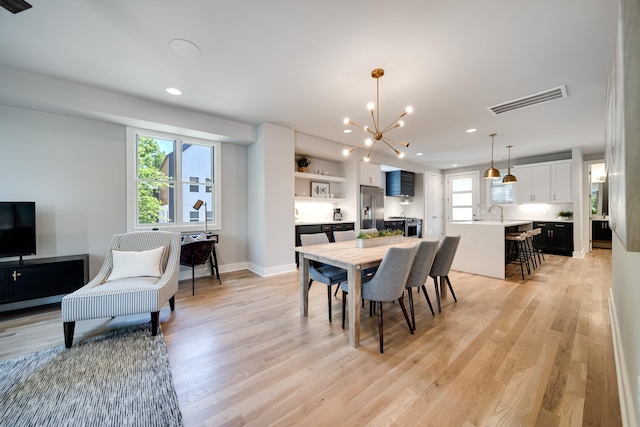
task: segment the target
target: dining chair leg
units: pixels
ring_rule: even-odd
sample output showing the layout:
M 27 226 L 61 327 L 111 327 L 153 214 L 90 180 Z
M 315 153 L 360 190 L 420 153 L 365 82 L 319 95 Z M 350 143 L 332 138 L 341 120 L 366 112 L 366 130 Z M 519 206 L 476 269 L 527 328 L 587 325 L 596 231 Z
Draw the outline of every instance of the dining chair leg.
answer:
M 412 329 L 415 330 L 415 324 L 416 326 L 415 319 L 414 308 L 412 288 L 408 288 L 408 296 L 410 308 Z
M 421 287 L 424 294 L 427 302 L 431 311 L 433 316 L 435 315 L 433 308 L 427 293 L 426 289 L 424 285 L 421 286 Z
M 338 284 L 338 287 L 337 285 L 336 289 L 334 293 L 334 296 L 337 296 L 338 292 L 340 288 L 340 284 Z
M 342 292 L 342 329 L 345 329 L 345 325 L 346 307 L 346 303 L 347 293 L 343 291 Z
M 439 290 L 438 286 L 438 282 L 437 277 L 434 277 L 435 292 L 436 294 L 437 305 L 439 313 L 441 312 L 441 306 Z
M 331 324 L 332 320 L 332 296 L 331 287 L 329 284 L 327 287 L 328 305 L 328 309 L 329 321 Z
M 454 292 L 450 281 L 448 277 L 448 275 L 444 276 L 444 277 L 448 285 L 448 287 L 453 297 L 455 302 L 457 302 L 457 300 Z
M 409 328 L 411 334 L 414 334 L 414 329 L 411 324 L 408 316 L 404 302 L 402 298 L 399 298 L 398 301 L 400 305 L 406 321 Z
M 192 268 L 192 296 L 195 295 L 195 273 L 194 258 L 192 254 L 192 260 L 191 264 Z
M 379 301 L 377 302 L 378 308 L 378 317 L 379 335 L 380 349 L 380 353 L 384 353 L 383 346 L 383 318 L 382 303 L 383 302 Z

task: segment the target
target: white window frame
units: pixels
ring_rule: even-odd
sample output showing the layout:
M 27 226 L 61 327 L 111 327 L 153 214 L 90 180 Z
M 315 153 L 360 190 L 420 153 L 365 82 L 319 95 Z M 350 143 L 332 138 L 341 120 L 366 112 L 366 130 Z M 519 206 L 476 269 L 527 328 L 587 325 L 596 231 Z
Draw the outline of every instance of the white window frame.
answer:
M 486 189 L 486 194 L 487 206 L 490 206 L 494 204 L 504 206 L 510 206 L 516 204 L 516 195 L 517 187 L 516 189 L 517 184 L 502 184 L 505 185 L 511 185 L 513 189 L 513 199 L 511 202 L 497 203 L 492 201 L 491 183 L 492 179 L 483 179 Z M 499 170 L 501 175 L 500 180 L 502 180 L 507 174 L 507 169 L 503 170 Z
M 126 207 L 127 231 L 139 231 L 155 229 L 178 232 L 204 231 L 205 222 L 181 222 L 183 217 L 182 206 L 183 183 L 182 174 L 182 143 L 210 146 L 214 148 L 214 182 L 206 184 L 212 187 L 214 199 L 213 203 L 215 212 L 210 213 L 212 217 L 216 218 L 216 222 L 207 221 L 207 229 L 214 231 L 222 229 L 221 206 L 222 201 L 221 166 L 221 143 L 217 141 L 195 138 L 182 135 L 137 128 L 127 127 L 126 134 Z M 174 158 L 176 163 L 175 168 L 176 172 L 175 181 L 176 218 L 181 220 L 171 224 L 154 224 L 142 225 L 138 224 L 138 211 L 137 170 L 137 135 L 143 135 L 161 139 L 176 140 L 176 145 Z
M 465 222 L 463 221 L 452 221 L 452 190 L 451 179 L 470 177 L 472 178 L 472 188 L 471 192 L 472 196 L 472 202 L 471 206 L 472 210 L 472 220 L 476 218 L 480 202 L 479 191 L 479 171 L 470 171 L 466 172 L 463 172 L 445 175 L 446 189 L 446 208 L 447 222 Z

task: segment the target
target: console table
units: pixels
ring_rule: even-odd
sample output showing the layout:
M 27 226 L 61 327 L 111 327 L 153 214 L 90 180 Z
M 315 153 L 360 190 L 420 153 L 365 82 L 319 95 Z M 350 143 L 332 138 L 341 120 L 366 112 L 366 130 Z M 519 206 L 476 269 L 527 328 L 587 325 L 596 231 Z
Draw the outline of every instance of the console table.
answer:
M 0 311 L 4 311 L 59 301 L 64 294 L 70 293 L 81 287 L 89 281 L 88 261 L 88 254 L 76 255 L 24 260 L 22 264 L 18 261 L 0 262 Z M 43 299 L 58 296 L 57 301 L 53 298 Z

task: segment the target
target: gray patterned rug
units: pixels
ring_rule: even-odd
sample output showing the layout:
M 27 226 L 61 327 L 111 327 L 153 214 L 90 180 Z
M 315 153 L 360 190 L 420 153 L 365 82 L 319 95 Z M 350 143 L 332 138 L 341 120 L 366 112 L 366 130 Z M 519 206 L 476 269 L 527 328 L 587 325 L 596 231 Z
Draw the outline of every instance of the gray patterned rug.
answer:
M 182 426 L 182 419 L 171 375 L 168 357 L 161 330 L 156 337 L 151 337 L 151 324 L 147 324 L 115 331 L 77 342 L 70 350 L 62 346 L 0 362 L 0 426 Z

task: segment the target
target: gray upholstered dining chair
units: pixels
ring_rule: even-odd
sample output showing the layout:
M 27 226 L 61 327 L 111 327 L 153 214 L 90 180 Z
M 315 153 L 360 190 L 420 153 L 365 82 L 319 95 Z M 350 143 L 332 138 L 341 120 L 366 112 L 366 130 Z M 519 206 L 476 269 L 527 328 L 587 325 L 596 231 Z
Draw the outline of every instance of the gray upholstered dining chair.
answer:
M 328 308 L 329 321 L 332 321 L 331 287 L 335 284 L 338 284 L 347 279 L 347 274 L 346 270 L 314 261 L 310 261 L 309 278 L 309 288 L 314 281 L 326 284 L 327 286 Z M 325 233 L 315 233 L 311 234 L 304 234 L 300 235 L 301 243 L 303 246 L 329 243 L 329 239 Z
M 434 280 L 438 311 L 441 312 L 441 306 L 438 282 L 438 276 L 440 279 L 441 284 L 443 279 L 445 280 L 450 290 L 455 302 L 458 302 L 448 276 L 449 271 L 460 241 L 460 235 L 457 236 L 445 236 L 440 245 L 429 274 Z
M 336 242 L 349 241 L 353 241 L 357 240 L 357 236 L 354 230 L 347 230 L 345 231 L 337 231 L 333 232 L 334 240 Z M 370 267 L 372 268 L 364 269 L 361 274 L 363 278 L 373 276 L 377 270 L 378 267 Z M 339 287 L 337 286 L 334 292 L 334 296 L 338 296 L 337 295 Z M 376 230 L 375 228 L 371 230 Z
M 380 352 L 384 353 L 383 338 L 383 319 L 382 302 L 393 301 L 398 301 L 401 308 L 411 334 L 414 333 L 402 298 L 411 267 L 416 251 L 416 246 L 406 248 L 390 247 L 380 265 L 376 273 L 369 280 L 363 279 L 362 288 L 362 298 L 377 302 L 378 321 Z M 348 291 L 348 284 L 346 281 L 341 283 L 342 295 L 342 328 L 345 324 L 346 302 Z
M 439 241 L 421 241 L 417 249 L 407 281 L 406 286 L 408 293 L 413 331 L 416 327 L 413 296 L 413 288 L 422 289 L 429 307 L 433 316 L 435 314 L 425 286 L 425 283 L 431 270 L 439 245 Z
M 354 230 L 347 230 L 345 231 L 334 231 L 333 233 L 334 241 L 337 242 L 356 240 L 357 238 L 356 234 Z

